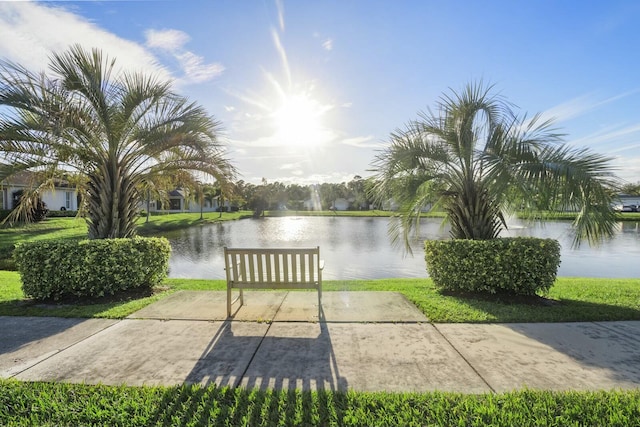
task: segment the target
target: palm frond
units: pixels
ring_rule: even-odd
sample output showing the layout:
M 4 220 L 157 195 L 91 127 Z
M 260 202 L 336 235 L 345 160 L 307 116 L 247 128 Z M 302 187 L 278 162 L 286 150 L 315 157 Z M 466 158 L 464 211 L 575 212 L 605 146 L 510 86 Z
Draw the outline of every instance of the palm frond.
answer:
M 618 184 L 608 159 L 584 149 L 573 149 L 566 146 L 552 121 L 536 115 L 531 118 L 516 115 L 513 110 L 514 105 L 494 93 L 492 85 L 469 84 L 460 92 L 451 91 L 442 95 L 437 104 L 437 112 L 420 113 L 419 118 L 406 127 L 391 134 L 389 146 L 378 154 L 373 163 L 376 183 L 374 187 L 377 200 L 394 199 L 402 205 L 393 235 L 396 240 L 402 235 L 408 245 L 408 232 L 415 227 L 416 209 L 423 201 L 422 184 L 431 189 L 439 188 L 438 203 L 446 210 L 454 238 L 488 239 L 497 237 L 506 226 L 503 213 L 519 209 L 538 210 L 542 208 L 568 209 L 580 212 L 575 224 L 577 240 L 585 239 L 592 243 L 611 235 L 615 216 L 610 206 L 612 191 Z
M 140 188 L 162 172 L 192 170 L 206 172 L 222 182 L 232 181 L 236 171 L 224 154 L 223 147 L 218 138 L 219 124 L 200 106 L 172 92 L 169 83 L 161 81 L 152 75 L 119 72 L 116 62 L 97 49 L 88 51 L 76 44 L 66 51 L 51 55 L 50 72 L 35 74 L 16 64 L 0 61 L 0 106 L 9 107 L 0 111 L 0 151 L 8 161 L 18 164 L 44 165 L 60 174 L 73 170 L 84 178 L 85 200 L 90 224 L 89 233 L 91 237 L 127 237 L 135 232 L 136 212 L 139 208 Z

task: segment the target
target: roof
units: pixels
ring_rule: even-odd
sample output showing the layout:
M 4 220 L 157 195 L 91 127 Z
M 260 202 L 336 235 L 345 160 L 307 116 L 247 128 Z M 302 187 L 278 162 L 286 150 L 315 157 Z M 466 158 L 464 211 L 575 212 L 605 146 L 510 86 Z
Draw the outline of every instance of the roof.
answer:
M 31 187 L 37 185 L 37 174 L 31 171 L 21 171 L 1 181 L 0 184 L 5 186 L 22 187 Z M 68 181 L 60 179 L 54 179 L 54 186 L 61 188 L 75 188 L 75 185 L 70 185 Z

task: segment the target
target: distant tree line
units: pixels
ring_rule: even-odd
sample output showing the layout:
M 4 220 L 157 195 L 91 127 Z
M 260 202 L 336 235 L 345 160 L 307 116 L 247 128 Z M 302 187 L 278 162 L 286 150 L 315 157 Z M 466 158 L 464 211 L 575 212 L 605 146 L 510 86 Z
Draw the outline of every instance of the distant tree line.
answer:
M 640 182 L 635 182 L 637 183 L 629 183 L 623 184 L 620 190 L 622 194 L 624 194 L 632 196 L 640 196 Z
M 346 208 L 350 210 L 370 210 L 374 200 L 369 196 L 373 183 L 370 179 L 365 179 L 357 175 L 351 181 L 339 183 L 328 183 L 305 185 L 295 184 L 285 184 L 277 181 L 269 182 L 264 178 L 260 184 L 247 183 L 241 180 L 235 183 L 234 194 L 229 196 L 229 201 L 231 205 L 242 209 L 253 210 L 257 215 L 261 215 L 265 210 L 328 210 L 336 208 L 336 201 L 346 204 Z

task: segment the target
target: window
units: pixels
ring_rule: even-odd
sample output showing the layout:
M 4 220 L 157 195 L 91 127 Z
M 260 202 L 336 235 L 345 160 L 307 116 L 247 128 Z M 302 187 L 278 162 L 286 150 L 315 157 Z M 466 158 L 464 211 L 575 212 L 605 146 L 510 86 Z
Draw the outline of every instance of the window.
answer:
M 169 209 L 172 210 L 181 210 L 181 200 L 179 199 L 170 199 L 169 202 Z
M 71 210 L 73 208 L 72 203 L 72 197 L 73 193 L 71 192 L 66 192 L 65 195 L 65 207 L 67 210 Z

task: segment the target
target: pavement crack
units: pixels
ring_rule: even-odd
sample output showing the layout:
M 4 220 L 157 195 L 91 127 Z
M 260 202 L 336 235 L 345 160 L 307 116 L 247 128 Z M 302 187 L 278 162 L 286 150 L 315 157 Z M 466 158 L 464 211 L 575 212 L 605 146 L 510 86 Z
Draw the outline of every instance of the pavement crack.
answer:
M 483 382 L 489 389 L 492 393 L 496 393 L 496 391 L 486 380 L 480 373 L 469 361 L 456 347 L 438 328 L 436 324 L 431 324 L 438 333 L 454 350 L 465 362 L 473 371 Z
M 277 308 L 271 321 L 267 322 L 267 328 L 256 348 L 245 368 L 241 375 L 239 376 L 237 381 L 234 387 L 239 387 L 246 375 L 255 358 L 275 321 L 276 317 L 289 294 L 288 291 L 285 296 L 280 303 Z
M 15 378 L 25 372 L 37 366 L 55 356 L 95 336 L 118 324 L 125 319 L 120 319 L 115 322 L 109 325 L 77 340 L 64 347 L 52 351 L 45 357 L 9 376 L 11 378 Z

